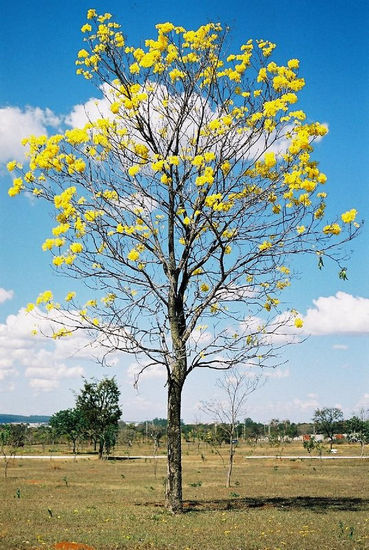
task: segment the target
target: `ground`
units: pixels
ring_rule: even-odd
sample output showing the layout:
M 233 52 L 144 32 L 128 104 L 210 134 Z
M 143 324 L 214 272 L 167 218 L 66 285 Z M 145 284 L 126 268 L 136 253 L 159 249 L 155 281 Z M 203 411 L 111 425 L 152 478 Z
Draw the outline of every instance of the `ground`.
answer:
M 369 483 L 368 474 L 369 460 L 320 460 L 280 459 L 275 457 L 281 450 L 244 447 L 238 448 L 231 489 L 225 489 L 226 471 L 219 456 L 208 447 L 198 450 L 196 445 L 184 445 L 184 486 L 185 514 L 173 517 L 163 506 L 166 460 L 99 461 L 81 456 L 75 460 L 11 460 L 4 478 L 4 461 L 0 460 L 0 496 L 2 504 L 0 511 L 0 548 L 4 550 L 45 549 L 68 550 L 92 548 L 96 550 L 131 549 L 226 550 L 300 550 L 316 548 L 328 550 L 346 548 L 369 548 Z M 300 444 L 283 449 L 282 454 L 306 454 Z M 275 456 L 265 460 L 246 460 L 245 455 L 266 453 Z M 357 454 L 357 448 L 339 446 L 338 455 Z M 149 448 L 121 450 L 132 454 L 149 454 Z

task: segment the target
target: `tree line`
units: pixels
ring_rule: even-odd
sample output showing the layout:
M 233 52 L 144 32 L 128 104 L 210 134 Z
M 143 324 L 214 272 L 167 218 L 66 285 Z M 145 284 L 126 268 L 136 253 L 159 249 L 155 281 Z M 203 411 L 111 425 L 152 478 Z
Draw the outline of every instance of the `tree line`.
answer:
M 117 444 L 128 447 L 152 444 L 155 453 L 166 443 L 168 422 L 166 418 L 156 418 L 134 423 L 120 421 L 122 413 L 119 404 L 120 391 L 114 378 L 100 381 L 86 379 L 82 388 L 76 396 L 75 407 L 59 411 L 50 417 L 49 422 L 36 427 L 30 426 L 26 423 L 0 424 L 0 444 L 3 455 L 5 447 L 15 449 L 30 445 L 53 445 L 57 443 L 70 443 L 73 453 L 77 452 L 80 445 L 93 447 L 101 459 L 104 454 L 109 455 Z M 368 411 L 362 410 L 356 415 L 344 420 L 342 411 L 337 408 L 322 408 L 315 411 L 311 422 L 302 422 L 298 423 L 275 418 L 267 423 L 258 422 L 249 417 L 235 420 L 233 426 L 226 422 L 204 422 L 186 423 L 181 419 L 181 436 L 184 443 L 197 446 L 199 453 L 201 444 L 205 444 L 214 449 L 227 445 L 236 445 L 241 441 L 254 445 L 262 441 L 272 445 L 290 442 L 295 439 L 304 436 L 304 447 L 310 452 L 315 447 L 317 435 L 323 435 L 329 442 L 331 449 L 333 444 L 344 440 L 353 443 L 359 443 L 363 449 L 369 441 L 369 422 Z

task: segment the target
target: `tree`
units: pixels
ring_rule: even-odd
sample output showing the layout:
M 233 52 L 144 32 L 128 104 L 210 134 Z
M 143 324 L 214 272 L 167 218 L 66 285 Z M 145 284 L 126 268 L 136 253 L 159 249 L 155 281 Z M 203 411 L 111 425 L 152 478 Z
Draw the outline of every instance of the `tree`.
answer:
M 174 512 L 182 511 L 181 431 L 180 426 L 182 388 L 188 375 L 196 368 L 226 369 L 240 365 L 275 366 L 279 349 L 303 323 L 296 311 L 280 312 L 278 294 L 290 284 L 292 258 L 305 253 L 317 258 L 321 268 L 325 256 L 338 262 L 341 278 L 347 275 L 334 246 L 356 235 L 355 208 L 342 214 L 342 220 L 325 220 L 326 193 L 323 186 L 327 178 L 313 157 L 313 144 L 327 132 L 325 125 L 307 120 L 303 110 L 293 107 L 305 82 L 299 75 L 299 60 L 291 59 L 283 66 L 269 59 L 276 44 L 259 40 L 246 42 L 235 55 L 227 55 L 226 32 L 219 24 L 209 23 L 192 32 L 168 23 L 157 25 L 157 39 L 146 41 L 143 49 L 127 45 L 120 28 L 107 13 L 99 16 L 90 9 L 84 27 L 85 47 L 78 52 L 78 74 L 96 82 L 104 97 L 83 128 L 67 129 L 62 135 L 25 138 L 30 165 L 23 168 L 13 160 L 7 167 L 16 174 L 9 192 L 11 197 L 25 190 L 55 207 L 56 225 L 42 247 L 52 252 L 54 269 L 86 283 L 92 294 L 87 303 L 79 305 L 75 290 L 69 292 L 60 306 L 49 289 L 37 297 L 36 314 L 45 306 L 49 316 L 58 309 L 50 336 L 63 338 L 78 330 L 89 331 L 105 352 L 104 361 L 118 351 L 134 354 L 143 369 L 160 364 L 167 372 L 168 450 L 167 506 Z M 32 302 L 26 308 L 30 312 L 35 306 Z
M 83 415 L 80 409 L 76 408 L 72 409 L 68 409 L 59 411 L 52 416 L 49 421 L 49 426 L 54 429 L 57 435 L 66 435 L 73 445 L 73 452 L 75 455 L 77 442 L 86 435 L 87 426 L 86 426 Z
M 348 437 L 349 441 L 359 442 L 361 447 L 361 457 L 364 453 L 364 447 L 369 441 L 369 421 L 366 417 L 365 410 L 360 410 L 360 416 L 354 416 L 346 421 L 346 429 L 348 433 Z
M 111 449 L 115 444 L 118 431 L 118 422 L 122 414 L 119 404 L 120 391 L 114 378 L 110 379 L 106 378 L 100 381 L 93 380 L 91 381 L 84 380 L 84 385 L 76 399 L 76 409 L 81 416 L 84 428 L 98 444 L 98 448 L 99 458 L 102 458 L 104 449 L 108 455 Z
M 237 369 L 233 369 L 217 381 L 217 386 L 222 390 L 222 395 L 220 399 L 209 402 L 204 402 L 201 407 L 206 413 L 211 415 L 216 422 L 220 424 L 223 432 L 225 432 L 229 445 L 228 470 L 227 469 L 226 488 L 230 487 L 235 453 L 238 442 L 238 424 L 245 407 L 247 398 L 257 387 L 259 383 L 259 378 L 251 378 L 246 375 L 250 373 L 243 372 Z
M 330 443 L 330 449 L 332 449 L 335 438 L 335 434 L 339 432 L 342 427 L 343 418 L 343 414 L 341 409 L 337 408 L 324 408 L 316 410 L 313 417 L 313 421 L 315 425 L 318 432 L 323 434 L 329 439 Z
M 251 418 L 246 418 L 244 421 L 244 438 L 247 439 L 252 439 L 256 445 L 260 437 L 264 435 L 265 431 L 264 424 L 253 421 Z

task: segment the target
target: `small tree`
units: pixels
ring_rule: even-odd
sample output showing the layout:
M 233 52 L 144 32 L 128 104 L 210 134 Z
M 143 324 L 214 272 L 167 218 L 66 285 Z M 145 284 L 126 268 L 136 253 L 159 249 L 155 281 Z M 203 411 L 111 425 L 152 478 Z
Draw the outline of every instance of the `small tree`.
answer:
M 8 444 L 12 446 L 15 450 L 20 447 L 24 447 L 26 440 L 26 436 L 29 429 L 28 425 L 24 423 L 20 423 L 18 424 L 10 424 L 9 429 Z
M 329 439 L 330 443 L 330 450 L 332 450 L 333 445 L 335 438 L 335 434 L 339 432 L 342 428 L 343 416 L 342 410 L 338 408 L 324 408 L 316 410 L 313 417 L 313 421 L 316 427 L 317 432 L 322 434 Z
M 361 457 L 364 453 L 364 448 L 365 444 L 369 443 L 369 420 L 365 416 L 365 412 L 361 411 L 360 417 L 358 416 L 354 416 L 346 421 L 346 428 L 348 433 L 348 437 L 349 441 L 359 442 L 361 449 Z
M 104 449 L 108 455 L 111 449 L 115 444 L 118 431 L 118 422 L 122 414 L 119 404 L 120 391 L 114 378 L 110 379 L 106 378 L 101 381 L 94 380 L 90 381 L 84 380 L 84 385 L 76 399 L 76 408 L 82 416 L 83 424 L 86 430 L 98 443 L 98 450 L 99 458 L 102 458 Z
M 245 411 L 246 400 L 251 393 L 255 391 L 259 383 L 259 378 L 249 378 L 246 373 L 237 369 L 233 369 L 217 381 L 217 386 L 222 392 L 222 396 L 220 399 L 202 403 L 202 410 L 213 417 L 213 419 L 221 424 L 222 430 L 226 435 L 229 443 L 228 466 L 226 481 L 226 487 L 230 487 L 235 453 L 238 440 L 238 427 L 239 421 Z
M 189 374 L 196 368 L 231 368 L 251 362 L 261 366 L 275 366 L 277 352 L 293 329 L 303 324 L 296 311 L 278 311 L 279 293 L 290 284 L 292 259 L 302 254 L 312 254 L 322 267 L 325 256 L 337 261 L 342 279 L 347 273 L 333 247 L 355 236 L 356 209 L 347 210 L 340 219 L 325 220 L 326 194 L 323 186 L 327 179 L 313 156 L 313 144 L 328 131 L 324 125 L 307 119 L 305 113 L 295 105 L 305 81 L 299 74 L 299 60 L 291 59 L 284 65 L 270 59 L 276 44 L 264 40 L 246 41 L 235 54 L 228 55 L 227 32 L 217 23 L 209 23 L 192 32 L 170 23 L 158 24 L 156 39 L 144 41 L 145 47 L 128 46 L 119 25 L 111 20 L 111 14 L 98 15 L 92 8 L 82 29 L 86 46 L 78 52 L 77 72 L 98 86 L 105 98 L 83 128 L 69 129 L 55 136 L 32 136 L 23 142 L 29 145 L 29 166 L 23 168 L 13 160 L 7 168 L 17 174 L 8 193 L 13 196 L 24 190 L 55 207 L 56 225 L 42 247 L 53 252 L 53 266 L 96 290 L 85 304 L 79 304 L 75 291 L 68 292 L 62 308 L 48 289 L 35 300 L 37 306 L 63 310 L 53 331 L 53 338 L 66 337 L 76 330 L 89 330 L 108 354 L 119 351 L 134 354 L 145 368 L 161 364 L 167 373 L 168 451 L 167 506 L 174 512 L 182 511 L 181 418 L 182 389 Z
M 84 420 L 84 417 L 80 409 L 77 408 L 71 409 L 62 410 L 54 414 L 49 421 L 49 426 L 53 429 L 57 435 L 65 435 L 72 442 L 73 452 L 75 455 L 77 442 L 86 435 L 87 427 Z
M 253 421 L 251 418 L 245 418 L 243 425 L 243 430 L 244 438 L 253 441 L 256 446 L 260 437 L 264 435 L 264 424 Z

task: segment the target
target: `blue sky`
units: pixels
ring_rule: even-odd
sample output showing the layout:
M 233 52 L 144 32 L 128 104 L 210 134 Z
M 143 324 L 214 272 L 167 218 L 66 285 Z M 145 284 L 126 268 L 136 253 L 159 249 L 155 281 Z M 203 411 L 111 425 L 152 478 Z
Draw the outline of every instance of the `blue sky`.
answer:
M 70 288 L 70 283 L 56 275 L 50 268 L 48 256 L 40 250 L 51 224 L 45 205 L 22 197 L 10 199 L 6 193 L 11 181 L 5 169 L 5 163 L 20 154 L 20 136 L 44 131 L 55 132 L 75 107 L 99 95 L 93 86 L 75 74 L 74 60 L 83 43 L 80 30 L 88 8 L 111 12 L 121 25 L 130 42 L 138 45 L 146 38 L 153 37 L 155 23 L 169 21 L 190 29 L 210 21 L 219 21 L 230 26 L 229 50 L 233 50 L 249 38 L 262 38 L 277 43 L 276 58 L 282 62 L 294 57 L 301 60 L 301 73 L 307 84 L 300 96 L 301 106 L 312 119 L 329 124 L 329 133 L 315 149 L 320 168 L 328 175 L 329 209 L 331 214 L 353 208 L 359 210 L 359 219 L 369 218 L 368 178 L 368 42 L 369 4 L 365 1 L 348 2 L 339 0 L 290 1 L 200 2 L 192 0 L 184 2 L 147 2 L 97 1 L 93 5 L 88 2 L 25 0 L 3 6 L 0 29 L 3 42 L 0 54 L 0 337 L 0 413 L 48 414 L 73 405 L 72 389 L 80 388 L 82 376 L 116 375 L 122 390 L 123 415 L 125 419 L 142 419 L 165 415 L 164 379 L 158 371 L 143 379 L 138 395 L 132 388 L 133 359 L 123 357 L 113 369 L 103 370 L 86 357 L 50 343 L 36 342 L 29 337 L 29 323 L 20 309 L 47 287 L 62 293 Z M 283 358 L 289 363 L 267 374 L 267 383 L 250 397 L 247 415 L 264 422 L 276 417 L 302 421 L 310 419 L 316 407 L 341 405 L 346 416 L 362 406 L 369 408 L 369 294 L 368 227 L 364 225 L 360 235 L 346 250 L 352 250 L 347 281 L 338 280 L 337 269 L 328 265 L 320 272 L 310 257 L 299 262 L 300 278 L 295 282 L 286 298 L 305 316 L 312 335 L 304 343 L 286 349 Z M 203 417 L 196 405 L 214 393 L 215 372 L 192 373 L 184 392 L 183 419 L 189 422 Z

